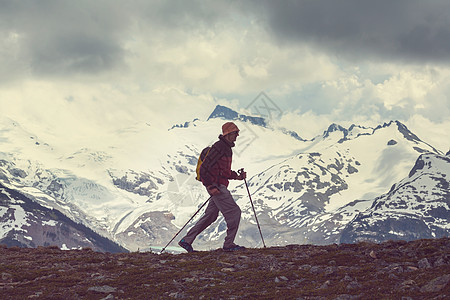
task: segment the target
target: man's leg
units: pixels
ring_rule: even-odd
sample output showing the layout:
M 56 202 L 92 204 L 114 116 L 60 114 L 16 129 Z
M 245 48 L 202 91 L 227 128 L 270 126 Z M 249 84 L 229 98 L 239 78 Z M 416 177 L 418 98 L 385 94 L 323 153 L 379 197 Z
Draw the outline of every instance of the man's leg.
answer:
M 234 240 L 236 236 L 238 229 L 241 215 L 241 211 L 238 205 L 237 205 L 228 189 L 224 185 L 220 185 L 219 188 L 222 193 L 216 196 L 211 199 L 223 215 L 227 224 L 227 235 L 224 242 L 224 248 L 229 248 L 234 246 Z
M 217 219 L 219 210 L 216 205 L 214 201 L 212 201 L 213 198 L 218 196 L 213 196 L 209 202 L 204 214 L 196 224 L 188 231 L 187 235 L 183 238 L 186 243 L 192 244 L 195 239 L 197 236 L 199 234 L 210 225 Z

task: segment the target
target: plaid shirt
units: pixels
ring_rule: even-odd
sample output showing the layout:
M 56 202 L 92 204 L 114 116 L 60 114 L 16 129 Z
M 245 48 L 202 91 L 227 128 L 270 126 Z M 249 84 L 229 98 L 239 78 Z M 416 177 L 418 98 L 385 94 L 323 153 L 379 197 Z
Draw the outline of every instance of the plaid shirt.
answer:
M 236 172 L 231 170 L 232 158 L 232 148 L 235 144 L 230 142 L 225 139 L 223 135 L 219 135 L 219 139 L 212 147 L 201 167 L 201 176 L 203 185 L 207 187 L 214 184 L 221 185 L 225 185 L 227 188 L 229 184 L 229 179 L 237 179 L 238 175 Z

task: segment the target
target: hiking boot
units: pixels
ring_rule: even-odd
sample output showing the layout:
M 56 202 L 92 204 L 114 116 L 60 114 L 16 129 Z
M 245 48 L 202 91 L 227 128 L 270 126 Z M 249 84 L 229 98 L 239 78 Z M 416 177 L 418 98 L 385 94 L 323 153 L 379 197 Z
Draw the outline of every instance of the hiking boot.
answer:
M 187 242 L 183 239 L 179 241 L 178 245 L 187 251 L 188 253 L 195 252 L 192 246 Z
M 234 245 L 230 247 L 223 247 L 223 250 L 226 251 L 230 252 L 235 251 L 247 249 L 244 246 Z

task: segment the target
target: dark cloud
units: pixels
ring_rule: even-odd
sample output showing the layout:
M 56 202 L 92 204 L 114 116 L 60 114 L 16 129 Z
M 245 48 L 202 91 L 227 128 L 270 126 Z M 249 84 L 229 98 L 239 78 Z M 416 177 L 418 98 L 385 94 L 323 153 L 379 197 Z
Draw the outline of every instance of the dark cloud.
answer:
M 33 46 L 31 67 L 33 72 L 38 75 L 45 74 L 61 75 L 74 73 L 79 74 L 87 74 L 85 73 L 97 74 L 103 71 L 111 70 L 123 63 L 124 50 L 113 40 L 101 36 L 97 36 L 86 33 L 71 33 L 58 38 L 54 37 L 48 39 L 42 38 L 38 41 L 30 39 L 28 44 Z
M 193 0 L 189 1 L 181 0 L 167 0 L 165 1 L 143 1 L 136 6 L 138 14 L 152 26 L 156 26 L 165 29 L 180 29 L 184 31 L 193 31 L 208 29 L 214 29 L 219 20 L 227 19 L 232 13 L 235 6 L 229 1 L 215 1 Z
M 123 64 L 125 52 L 123 48 L 123 34 L 130 23 L 130 14 L 123 13 L 119 6 L 108 5 L 109 1 L 23 1 L 0 1 L 0 32 L 7 36 L 15 36 L 15 40 L 9 42 L 15 44 L 16 53 L 10 53 L 10 60 L 22 61 L 27 63 L 27 72 L 37 76 L 60 76 L 76 74 L 98 73 L 111 70 Z
M 40 1 L 28 0 L 18 1 L 0 0 L 0 37 L 12 34 L 17 35 L 16 50 L 8 59 L 10 70 L 3 70 L 4 74 L 12 74 L 13 65 L 27 64 L 22 73 L 29 73 L 35 76 L 68 76 L 76 74 L 96 74 L 124 67 L 127 54 L 124 44 L 137 35 L 142 34 L 151 39 L 152 34 L 163 34 L 168 41 L 172 35 L 175 43 L 180 43 L 195 31 L 203 33 L 214 28 L 217 20 L 229 14 L 230 4 L 225 1 L 206 3 L 202 1 L 183 1 L 179 0 L 163 1 L 150 1 L 142 0 L 132 1 L 84 0 L 70 1 L 44 0 Z M 0 54 L 10 51 L 12 47 L 0 41 Z
M 123 68 L 126 64 L 128 54 L 125 44 L 137 34 L 139 38 L 147 38 L 150 44 L 153 33 L 164 37 L 164 47 L 182 44 L 194 34 L 214 36 L 215 30 L 226 30 L 229 26 L 238 40 L 240 32 L 236 28 L 245 30 L 245 24 L 253 22 L 266 28 L 280 46 L 287 43 L 314 45 L 326 52 L 351 59 L 361 59 L 400 60 L 418 62 L 450 62 L 450 2 L 446 0 L 423 1 L 415 0 L 380 0 L 374 1 L 346 0 L 258 1 L 254 0 L 240 1 L 186 1 L 180 0 L 154 1 L 138 0 L 134 1 L 84 0 L 71 1 L 65 0 L 24 0 L 18 1 L 0 0 L 0 49 L 2 68 L 0 78 L 30 74 L 36 76 L 70 76 L 76 74 L 97 74 Z
M 258 1 L 251 1 L 248 9 L 263 13 L 266 19 L 268 28 L 278 43 L 311 43 L 328 52 L 351 59 L 364 59 L 368 57 L 374 59 L 402 60 L 416 62 L 433 62 L 450 61 L 450 2 L 446 0 L 423 1 L 419 0 L 382 0 L 372 1 L 350 0 L 343 1 L 331 0 L 300 0 L 298 1 L 266 1 L 264 6 Z

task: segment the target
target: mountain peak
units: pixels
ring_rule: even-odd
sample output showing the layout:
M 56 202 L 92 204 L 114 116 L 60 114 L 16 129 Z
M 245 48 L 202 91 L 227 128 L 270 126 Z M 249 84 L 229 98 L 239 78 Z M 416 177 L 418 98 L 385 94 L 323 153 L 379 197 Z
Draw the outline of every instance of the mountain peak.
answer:
M 407 140 L 414 141 L 418 142 L 421 141 L 419 137 L 418 137 L 407 128 L 406 125 L 405 125 L 399 121 L 395 121 L 396 125 L 397 125 L 398 129 L 404 136 Z
M 375 131 L 382 128 L 386 128 L 394 125 L 397 126 L 398 131 L 402 134 L 405 139 L 412 142 L 416 144 L 420 144 L 422 143 L 430 147 L 434 153 L 440 153 L 440 151 L 439 151 L 429 144 L 420 139 L 420 138 L 408 129 L 406 125 L 401 122 L 397 120 L 393 121 L 388 122 L 390 123 L 385 123 L 382 125 L 377 126 L 374 131 Z M 421 152 L 419 153 L 429 152 L 429 150 L 426 150 L 415 147 L 416 151 Z
M 348 130 L 340 125 L 335 123 L 332 123 L 328 128 L 325 132 L 324 130 L 323 137 L 325 138 L 329 137 L 329 136 L 332 132 L 339 131 L 343 132 L 344 133 L 344 137 L 348 135 Z
M 191 122 L 187 122 L 179 124 L 176 124 L 172 126 L 173 127 L 169 129 L 169 131 L 174 129 L 175 128 L 187 128 L 191 126 L 191 125 L 196 126 L 195 122 L 200 120 L 197 118 L 195 119 Z
M 221 105 L 217 105 L 214 110 L 208 118 L 207 120 L 213 119 L 216 118 L 220 118 L 228 120 L 236 120 L 238 117 L 238 113 L 235 111 L 227 107 Z
M 255 125 L 260 125 L 258 126 L 266 127 L 266 120 L 262 117 L 256 117 L 244 115 L 240 114 L 233 110 L 227 107 L 221 105 L 217 105 L 214 110 L 208 118 L 207 120 L 218 118 L 231 121 L 239 120 L 245 122 L 249 122 Z

